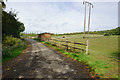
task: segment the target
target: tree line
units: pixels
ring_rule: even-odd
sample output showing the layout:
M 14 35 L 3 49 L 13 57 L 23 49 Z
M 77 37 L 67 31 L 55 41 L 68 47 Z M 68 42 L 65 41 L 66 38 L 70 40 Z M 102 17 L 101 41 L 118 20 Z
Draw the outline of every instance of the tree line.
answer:
M 117 28 L 109 30 L 98 31 L 94 31 L 88 32 L 91 34 L 98 34 L 106 36 L 113 35 L 120 35 L 120 27 L 117 27 Z M 53 34 L 56 35 L 60 36 L 63 35 L 72 35 L 83 34 L 85 32 L 77 32 L 73 33 L 69 33 L 59 34 Z M 85 33 L 86 34 L 88 34 L 87 30 Z
M 97 33 L 104 34 L 104 36 L 115 35 L 120 35 L 120 27 L 117 27 L 117 28 L 109 30 L 100 31 L 96 31 L 99 32 Z

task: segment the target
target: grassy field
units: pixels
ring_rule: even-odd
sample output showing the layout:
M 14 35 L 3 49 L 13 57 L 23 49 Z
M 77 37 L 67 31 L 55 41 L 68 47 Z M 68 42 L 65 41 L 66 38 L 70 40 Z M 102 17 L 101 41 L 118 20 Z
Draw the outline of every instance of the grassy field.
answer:
M 118 36 L 111 36 L 95 35 L 90 35 L 89 42 L 89 53 L 88 57 L 89 57 L 86 61 L 95 69 L 96 73 L 105 78 L 118 78 L 118 60 L 119 62 L 118 57 Z M 80 34 L 78 35 L 67 35 L 67 38 L 64 39 L 60 38 L 60 40 L 65 40 L 67 39 L 68 41 L 75 42 L 86 43 L 86 39 L 81 38 L 84 36 Z M 58 39 L 58 37 L 63 37 L 61 36 L 54 36 L 53 34 L 52 38 Z M 78 47 L 85 49 L 85 47 L 83 46 L 79 46 L 75 45 Z M 69 44 L 70 45 L 72 46 L 73 45 Z

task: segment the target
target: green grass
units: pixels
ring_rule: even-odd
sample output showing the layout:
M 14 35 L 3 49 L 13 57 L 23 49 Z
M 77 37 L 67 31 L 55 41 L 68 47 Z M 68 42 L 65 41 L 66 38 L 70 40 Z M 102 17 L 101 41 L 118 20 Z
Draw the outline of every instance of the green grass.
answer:
M 2 60 L 3 63 L 8 61 L 16 57 L 20 54 L 21 54 L 23 50 L 27 47 L 27 43 L 28 42 L 24 41 L 24 46 L 15 48 L 13 48 L 10 50 L 12 54 L 9 56 L 3 57 Z
M 51 44 L 48 43 L 50 42 L 42 42 L 56 49 L 66 55 L 67 55 L 72 58 L 78 61 L 86 64 L 86 65 L 90 65 L 87 67 L 91 67 L 91 71 L 95 72 L 93 71 L 97 72 L 96 73 L 100 71 L 100 69 L 101 68 L 104 69 L 104 68 L 108 68 L 109 67 L 105 65 L 107 64 L 103 63 L 105 62 L 97 61 L 93 63 L 91 60 L 90 62 L 91 58 L 89 56 L 84 54 L 85 53 L 78 54 L 70 52 L 67 52 L 63 50 L 51 45 Z M 103 73 L 97 75 L 99 76 L 103 76 L 104 71 Z M 97 65 L 99 67 L 101 67 L 98 69 L 95 69 Z
M 92 67 L 95 68 L 95 72 L 99 75 L 101 75 L 101 77 L 106 78 L 117 78 L 118 76 L 118 53 L 119 55 L 118 50 L 118 36 L 111 36 L 107 37 L 109 36 L 95 35 L 90 35 L 89 42 L 89 53 L 90 55 L 85 55 L 87 56 L 89 57 L 86 57 L 82 55 L 79 56 L 80 59 L 77 59 L 83 62 L 85 61 L 86 62 Z M 60 40 L 65 40 L 67 39 L 72 42 L 76 41 L 74 42 L 86 43 L 86 39 L 81 38 L 83 37 L 82 33 L 80 36 L 80 34 L 78 35 L 70 35 L 66 36 L 69 38 L 63 39 Z M 83 46 L 76 45 L 76 47 L 85 49 L 85 47 Z M 56 38 L 57 40 L 58 36 L 52 36 L 52 38 Z M 74 45 L 70 44 L 68 44 L 72 46 Z
M 36 38 L 33 39 L 40 42 L 41 42 L 40 39 Z

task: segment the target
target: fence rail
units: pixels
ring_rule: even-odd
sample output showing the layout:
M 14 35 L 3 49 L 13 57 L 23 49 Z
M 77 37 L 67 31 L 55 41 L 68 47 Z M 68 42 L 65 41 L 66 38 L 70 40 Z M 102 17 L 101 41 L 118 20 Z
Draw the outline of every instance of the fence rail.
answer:
M 58 45 L 61 46 L 65 46 L 65 50 L 68 51 L 69 51 L 69 48 L 73 48 L 74 49 L 74 53 L 76 49 L 82 51 L 87 51 L 88 53 L 88 47 L 87 43 L 85 44 L 83 43 L 73 42 L 66 40 L 62 41 L 64 40 L 51 39 L 50 41 L 49 39 L 49 43 L 56 46 Z M 87 49 L 83 49 L 76 47 L 76 44 L 79 45 L 85 46 L 86 48 Z M 74 47 L 69 45 L 69 43 L 74 45 Z M 64 44 L 61 42 L 66 42 Z

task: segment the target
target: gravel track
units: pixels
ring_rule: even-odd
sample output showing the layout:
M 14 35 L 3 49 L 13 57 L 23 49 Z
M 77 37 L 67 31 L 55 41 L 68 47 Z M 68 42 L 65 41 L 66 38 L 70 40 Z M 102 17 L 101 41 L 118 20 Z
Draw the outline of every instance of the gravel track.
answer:
M 84 68 L 87 67 L 83 64 L 78 63 L 75 61 L 71 59 L 66 57 L 60 53 L 44 45 L 39 42 L 37 42 L 34 40 L 30 39 L 26 39 L 30 44 L 30 49 L 25 51 L 24 54 L 21 54 L 17 57 L 3 64 L 3 78 L 28 78 L 33 79 L 31 78 L 38 79 L 64 79 L 66 78 L 71 80 L 73 79 L 86 78 L 90 78 L 89 72 L 88 69 Z

